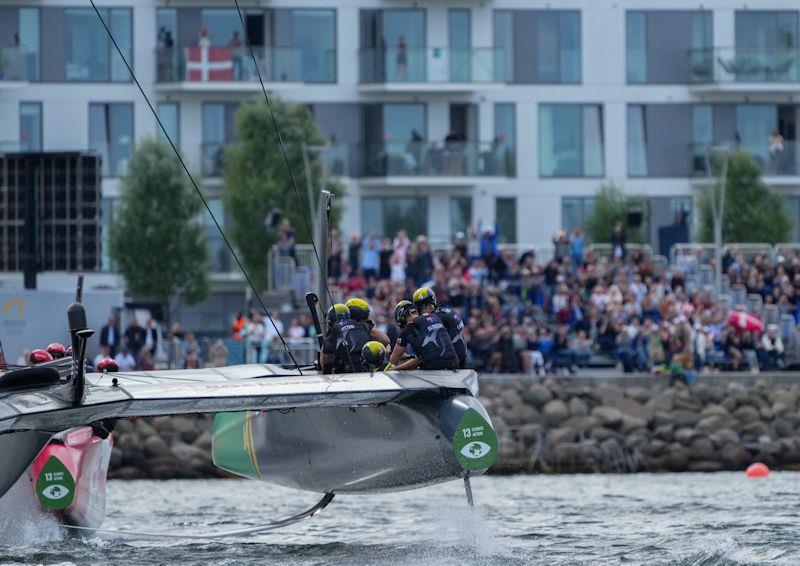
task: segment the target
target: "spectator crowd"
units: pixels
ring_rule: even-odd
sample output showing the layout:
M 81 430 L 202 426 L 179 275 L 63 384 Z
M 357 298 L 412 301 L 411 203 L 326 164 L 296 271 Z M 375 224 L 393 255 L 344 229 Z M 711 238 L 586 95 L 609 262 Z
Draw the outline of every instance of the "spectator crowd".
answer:
M 611 236 L 610 253 L 596 255 L 583 230 L 559 231 L 553 238 L 552 257 L 539 262 L 534 249 L 514 251 L 498 246 L 498 226 L 471 228 L 466 234 L 458 233 L 452 246 L 435 252 L 423 234 L 413 239 L 402 229 L 393 239 L 379 238 L 373 232 L 346 242 L 333 230 L 328 269 L 335 300 L 361 295 L 371 303 L 374 322 L 393 339 L 398 333 L 392 320 L 393 306 L 420 286 L 431 286 L 441 302 L 455 308 L 464 319 L 470 365 L 483 372 L 570 372 L 590 363 L 615 363 L 627 372 L 659 371 L 691 379 L 696 373 L 718 369 L 759 371 L 780 369 L 785 366 L 785 347 L 777 323 L 746 329 L 731 322 L 730 314 L 744 306 L 720 304 L 712 290 L 686 287 L 686 266 L 657 265 L 644 251 L 627 249 L 623 227 L 618 223 Z M 773 261 L 767 253 L 748 260 L 733 248 L 723 256 L 723 269 L 732 285 L 743 285 L 747 293 L 759 295 L 764 305 L 775 305 L 780 313 L 796 317 L 800 278 L 800 256 L 786 254 Z

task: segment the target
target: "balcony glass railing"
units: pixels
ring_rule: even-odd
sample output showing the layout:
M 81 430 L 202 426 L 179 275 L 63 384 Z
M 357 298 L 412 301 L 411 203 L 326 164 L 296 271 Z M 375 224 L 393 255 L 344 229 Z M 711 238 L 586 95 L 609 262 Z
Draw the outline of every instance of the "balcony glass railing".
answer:
M 800 47 L 773 48 L 734 47 L 693 50 L 690 53 L 691 78 L 693 83 L 701 84 L 707 83 L 800 83 Z
M 506 81 L 504 74 L 505 67 L 503 63 L 502 50 L 498 48 L 467 48 L 463 49 L 416 47 L 400 48 L 369 48 L 360 50 L 360 81 L 367 84 L 378 83 L 501 83 Z
M 192 46 L 192 47 L 158 49 L 156 53 L 157 69 L 157 82 L 258 82 L 258 75 L 249 49 L 217 46 L 205 47 Z M 254 47 L 258 67 L 264 82 L 335 82 L 335 52 L 328 51 L 315 58 L 303 53 L 298 47 L 274 48 Z
M 5 81 L 35 81 L 39 79 L 39 54 L 35 52 L 31 52 L 23 50 L 18 47 L 0 47 L 0 82 Z
M 462 142 L 447 142 L 440 144 L 436 142 L 412 141 L 403 142 L 390 142 L 362 145 L 363 157 L 363 175 L 368 176 L 514 176 L 514 150 L 496 143 Z
M 784 140 L 781 145 L 776 143 L 770 146 L 768 139 L 762 146 L 750 143 L 742 143 L 741 147 L 749 152 L 758 164 L 764 176 L 795 176 L 800 175 L 800 142 L 793 140 Z M 692 148 L 692 161 L 694 174 L 699 176 L 708 174 L 708 160 L 707 156 L 709 149 L 707 144 L 694 144 Z M 720 172 L 715 170 L 715 174 Z

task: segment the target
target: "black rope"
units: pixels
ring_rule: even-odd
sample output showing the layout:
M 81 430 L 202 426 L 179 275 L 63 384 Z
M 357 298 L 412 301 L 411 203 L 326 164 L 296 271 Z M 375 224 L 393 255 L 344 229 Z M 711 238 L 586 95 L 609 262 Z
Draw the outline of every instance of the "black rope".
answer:
M 143 89 L 130 65 L 124 56 L 111 31 L 102 17 L 93 0 L 89 0 L 115 48 L 150 109 L 169 144 L 172 148 L 190 181 L 210 216 L 220 233 L 226 245 L 255 295 L 256 299 L 266 315 L 280 339 L 285 351 L 298 371 L 302 374 L 301 367 L 292 354 L 291 350 L 278 329 L 239 258 L 209 206 L 206 200 L 180 154 L 166 130 L 151 102 Z
M 323 271 L 322 263 L 314 238 L 308 218 L 303 208 L 302 199 L 300 196 L 297 184 L 290 165 L 282 136 L 267 92 L 265 87 L 260 68 L 257 61 L 249 36 L 247 29 L 239 4 L 238 0 L 234 0 L 242 27 L 245 42 L 250 52 L 273 126 L 294 191 L 298 201 L 298 206 L 302 215 L 320 271 L 320 276 Z M 329 290 L 327 279 L 323 283 L 331 305 L 334 303 L 330 289 Z M 322 313 L 324 317 L 326 313 Z

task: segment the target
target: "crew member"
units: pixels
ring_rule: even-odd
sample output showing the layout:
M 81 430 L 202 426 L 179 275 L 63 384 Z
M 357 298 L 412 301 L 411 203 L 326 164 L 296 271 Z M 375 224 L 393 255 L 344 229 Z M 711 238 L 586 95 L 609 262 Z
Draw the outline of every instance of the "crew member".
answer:
M 31 364 L 34 365 L 41 363 L 52 361 L 53 359 L 52 355 L 44 349 L 34 349 L 30 354 L 29 359 Z
M 47 352 L 51 355 L 53 359 L 60 359 L 66 357 L 66 349 L 61 343 L 55 342 L 47 345 Z
M 361 358 L 362 347 L 369 341 L 369 334 L 365 325 L 358 323 L 351 318 L 349 308 L 345 305 L 340 303 L 332 306 L 328 313 L 328 332 L 323 345 L 320 358 L 323 367 L 333 366 L 335 373 L 351 373 L 365 371 Z
M 363 299 L 354 297 L 347 300 L 346 305 L 349 309 L 351 318 L 355 321 L 363 325 L 367 328 L 369 335 L 369 340 L 380 342 L 385 347 L 389 346 L 390 340 L 386 333 L 377 328 L 374 323 L 370 318 L 370 308 L 368 303 Z
M 456 370 L 458 366 L 458 358 L 446 328 L 441 319 L 432 312 L 421 316 L 413 305 L 411 307 L 405 306 L 405 324 L 389 361 L 396 370 L 414 369 L 418 367 L 425 370 L 438 370 L 449 369 Z M 415 357 L 402 361 L 402 357 L 406 354 L 409 344 L 413 349 Z
M 432 289 L 423 287 L 415 291 L 412 298 L 414 304 L 420 314 L 423 315 L 433 313 L 437 315 L 445 326 L 452 341 L 459 363 L 459 368 L 463 369 L 466 368 L 466 356 L 467 350 L 463 332 L 464 326 L 463 319 L 448 306 L 438 304 L 435 294 Z
M 386 357 L 386 350 L 384 345 L 377 341 L 369 341 L 363 346 L 361 354 L 362 362 L 364 366 L 371 374 L 377 370 L 379 371 L 383 369 Z

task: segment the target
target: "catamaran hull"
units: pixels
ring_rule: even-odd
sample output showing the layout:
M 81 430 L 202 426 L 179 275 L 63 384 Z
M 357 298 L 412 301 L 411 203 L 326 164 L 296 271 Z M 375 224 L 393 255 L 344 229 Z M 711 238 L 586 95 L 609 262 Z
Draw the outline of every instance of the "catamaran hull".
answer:
M 213 443 L 214 461 L 220 467 L 236 474 L 302 490 L 341 493 L 371 493 L 401 491 L 461 478 L 468 473 L 480 474 L 490 467 L 496 456 L 497 442 L 488 414 L 478 400 L 472 395 L 423 392 L 389 403 L 371 406 L 301 409 L 285 412 L 272 411 L 220 414 L 215 421 Z

